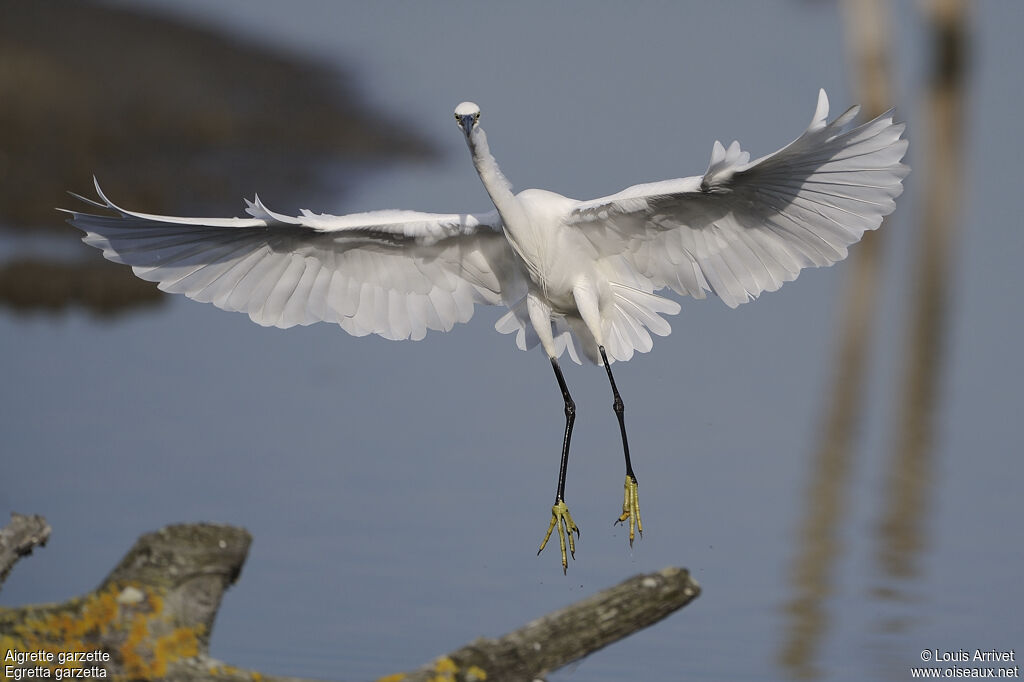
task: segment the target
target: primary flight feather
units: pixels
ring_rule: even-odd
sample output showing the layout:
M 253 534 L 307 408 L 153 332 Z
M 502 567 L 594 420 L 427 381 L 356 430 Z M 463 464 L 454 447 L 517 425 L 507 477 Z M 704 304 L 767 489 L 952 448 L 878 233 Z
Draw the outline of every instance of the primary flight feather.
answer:
M 857 106 L 828 123 L 828 99 L 822 90 L 810 126 L 795 142 L 752 162 L 735 141 L 727 148 L 715 141 L 710 163 L 702 175 L 637 185 L 606 197 L 583 202 L 534 188 L 515 194 L 491 155 L 477 105 L 466 101 L 455 109 L 455 118 L 466 139 L 476 169 L 496 209 L 487 214 L 436 214 L 392 209 L 336 217 L 304 211 L 296 217 L 274 213 L 257 198 L 247 205 L 248 218 L 185 218 L 134 212 L 115 205 L 95 183 L 99 202 L 78 197 L 108 214 L 71 211 L 70 222 L 86 232 L 84 241 L 166 291 L 248 314 L 259 325 L 283 327 L 333 321 L 353 335 L 377 334 L 389 339 L 422 339 L 429 329 L 445 331 L 471 318 L 475 304 L 503 305 L 509 310 L 495 325 L 499 332 L 514 333 L 522 350 L 541 344 L 551 362 L 565 403 L 566 425 L 555 504 L 542 548 L 557 527 L 564 571 L 578 531 L 564 502 L 565 476 L 575 408 L 557 361 L 564 351 L 577 363 L 583 357 L 606 367 L 627 461 L 622 520 L 642 533 L 635 476 L 630 463 L 622 405 L 609 364 L 652 349 L 651 334 L 666 336 L 671 328 L 663 316 L 679 313 L 679 303 L 654 293 L 665 288 L 700 299 L 711 291 L 732 308 L 795 278 L 804 267 L 829 265 L 846 257 L 848 248 L 892 211 L 909 168 L 900 162 L 908 145 L 890 112 L 847 131 Z

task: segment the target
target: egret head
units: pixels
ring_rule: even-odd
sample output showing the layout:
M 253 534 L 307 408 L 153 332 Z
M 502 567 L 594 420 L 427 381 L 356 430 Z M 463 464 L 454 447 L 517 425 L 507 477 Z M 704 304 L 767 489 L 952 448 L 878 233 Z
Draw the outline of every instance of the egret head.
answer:
M 454 113 L 457 124 L 468 138 L 472 130 L 478 123 L 480 116 L 480 109 L 478 105 L 472 102 L 463 102 L 456 107 Z

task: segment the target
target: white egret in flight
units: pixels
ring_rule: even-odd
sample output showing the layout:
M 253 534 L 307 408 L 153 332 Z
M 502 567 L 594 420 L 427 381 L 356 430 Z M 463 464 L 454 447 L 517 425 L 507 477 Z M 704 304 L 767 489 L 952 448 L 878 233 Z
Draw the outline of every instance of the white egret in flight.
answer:
M 908 146 L 890 112 L 851 130 L 843 130 L 858 112 L 855 106 L 829 124 L 827 95 L 821 90 L 811 124 L 798 140 L 753 162 L 735 141 L 727 148 L 715 142 L 708 168 L 702 175 L 637 185 L 603 198 L 581 201 L 536 188 L 515 194 L 491 154 L 476 103 L 464 102 L 454 110 L 456 122 L 465 137 L 477 172 L 496 210 L 478 214 L 435 214 L 393 209 L 338 216 L 304 212 L 294 217 L 272 212 L 258 198 L 248 203 L 247 218 L 185 218 L 133 212 L 117 206 L 95 184 L 100 201 L 83 200 L 114 215 L 70 211 L 70 222 L 87 233 L 83 240 L 163 289 L 228 310 L 245 312 L 258 324 L 283 328 L 323 321 L 336 323 L 353 335 L 377 334 L 389 339 L 422 339 L 429 329 L 445 331 L 471 318 L 475 304 L 504 305 L 509 311 L 495 324 L 499 333 L 515 333 L 518 347 L 525 350 L 540 344 L 550 361 L 564 401 L 565 426 L 556 494 L 549 525 L 538 555 L 557 528 L 563 572 L 579 534 L 565 501 L 565 483 L 575 407 L 557 360 L 565 351 L 578 364 L 582 357 L 606 368 L 625 455 L 624 500 L 618 522 L 628 522 L 630 544 L 641 529 L 637 480 L 630 461 L 623 406 L 609 366 L 652 348 L 651 333 L 665 337 L 671 330 L 663 316 L 679 313 L 679 303 L 653 293 L 666 288 L 701 300 L 710 291 L 732 308 L 795 278 L 803 267 L 829 265 L 846 257 L 848 248 L 892 211 L 909 168 L 900 162 Z

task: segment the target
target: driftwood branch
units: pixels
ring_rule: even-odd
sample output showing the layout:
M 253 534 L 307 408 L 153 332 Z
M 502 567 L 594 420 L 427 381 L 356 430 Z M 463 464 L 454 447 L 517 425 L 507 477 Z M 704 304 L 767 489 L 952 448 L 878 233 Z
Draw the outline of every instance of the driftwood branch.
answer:
M 659 621 L 699 596 L 700 588 L 685 569 L 670 567 L 656 573 L 634 576 L 617 585 L 541 618 L 498 639 L 481 638 L 407 675 L 388 678 L 405 682 L 424 682 L 437 679 L 439 674 L 449 673 L 452 680 L 533 680 L 565 666 Z
M 298 678 L 273 677 L 231 667 L 208 656 L 209 635 L 224 591 L 239 577 L 252 538 L 246 530 L 224 525 L 189 524 L 172 526 L 142 536 L 95 591 L 63 603 L 0 609 L 0 649 L 18 652 L 53 652 L 53 660 L 18 662 L 24 668 L 91 668 L 94 677 L 104 670 L 109 678 L 217 681 L 262 679 L 271 682 L 306 682 Z M 662 619 L 693 600 L 701 590 L 684 569 L 668 568 L 656 573 L 636 576 L 584 600 L 543 617 L 500 638 L 475 641 L 412 672 L 386 676 L 380 682 L 416 681 L 534 680 Z M 0 530 L 0 549 L 25 552 L 44 541 L 50 529 L 40 517 L 15 516 L 10 527 Z M 93 652 L 93 659 L 61 664 L 57 656 L 62 652 Z M 7 538 L 21 538 L 9 546 Z
M 22 557 L 31 553 L 34 547 L 44 545 L 49 537 L 51 528 L 43 517 L 38 515 L 28 516 L 12 513 L 10 522 L 7 526 L 0 528 L 0 585 L 2 585 L 14 564 Z

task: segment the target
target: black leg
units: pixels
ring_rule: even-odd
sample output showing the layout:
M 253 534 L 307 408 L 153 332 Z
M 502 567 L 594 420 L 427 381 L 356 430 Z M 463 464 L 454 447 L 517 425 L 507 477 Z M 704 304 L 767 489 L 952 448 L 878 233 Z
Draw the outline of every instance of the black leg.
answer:
M 599 349 L 610 383 L 613 394 L 613 409 L 616 415 L 619 424 L 624 454 L 625 459 L 626 475 L 636 480 L 631 464 L 628 442 L 624 420 L 624 404 L 618 391 L 607 358 L 604 347 L 600 345 Z
M 571 438 L 575 416 L 575 404 L 569 392 L 561 370 L 556 359 L 552 357 L 551 362 L 564 400 L 565 428 L 558 481 L 555 500 L 555 504 L 564 500 L 567 466 Z
M 578 538 L 580 533 L 578 528 L 575 524 L 564 501 L 567 466 L 572 432 L 575 416 L 575 405 L 568 390 L 565 380 L 556 359 L 551 357 L 551 363 L 557 379 L 563 397 L 566 422 L 555 502 L 552 508 L 552 517 L 546 534 L 538 551 L 538 556 L 544 548 L 553 530 L 557 529 L 559 541 L 563 574 L 567 569 L 567 560 L 566 545 L 568 544 L 569 552 L 574 558 L 575 544 L 573 536 L 574 531 Z
M 638 487 L 637 480 L 632 468 L 624 419 L 624 404 L 617 389 L 611 369 L 603 346 L 599 346 L 600 354 L 607 373 L 613 394 L 613 408 L 619 424 L 624 455 L 626 472 L 622 513 L 615 523 L 629 521 L 629 540 L 631 547 L 634 539 L 634 528 L 642 538 L 643 531 L 638 502 Z

